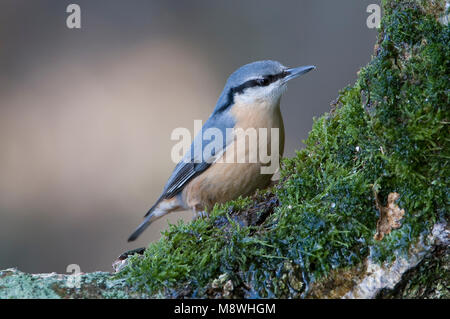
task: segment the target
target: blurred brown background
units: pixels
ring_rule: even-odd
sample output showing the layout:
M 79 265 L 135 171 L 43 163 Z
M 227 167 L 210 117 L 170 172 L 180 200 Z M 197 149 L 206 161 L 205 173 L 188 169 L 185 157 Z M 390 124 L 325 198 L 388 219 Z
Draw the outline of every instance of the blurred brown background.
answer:
M 282 101 L 287 136 L 286 155 L 291 156 L 299 148 L 311 127 L 313 117 L 329 110 L 329 102 L 337 97 L 338 90 L 354 82 L 357 70 L 370 60 L 377 31 L 366 27 L 366 5 L 379 1 L 346 0 L 248 1 L 42 1 L 1 0 L 0 5 L 0 269 L 15 266 L 27 272 L 65 272 L 68 264 L 80 264 L 82 271 L 109 270 L 115 257 L 127 250 L 143 246 L 159 238 L 161 229 L 167 226 L 167 219 L 160 220 L 149 228 L 136 243 L 128 244 L 126 240 L 158 195 L 175 165 L 170 158 L 170 151 L 175 142 L 170 140 L 170 134 L 175 127 L 193 128 L 194 119 L 206 120 L 212 110 L 229 74 L 242 65 L 255 60 L 274 59 L 288 66 L 315 64 L 318 70 L 292 82 Z M 82 30 L 71 30 L 66 27 L 66 7 L 70 2 L 81 5 Z M 181 213 L 167 218 L 173 223 L 180 218 L 191 219 L 191 213 Z

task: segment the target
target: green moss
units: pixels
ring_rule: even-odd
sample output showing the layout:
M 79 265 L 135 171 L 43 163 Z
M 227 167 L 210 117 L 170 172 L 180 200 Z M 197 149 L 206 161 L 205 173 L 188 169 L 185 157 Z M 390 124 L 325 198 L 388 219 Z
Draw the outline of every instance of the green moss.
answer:
M 230 279 L 235 289 L 234 296 L 261 297 L 304 297 L 311 284 L 334 269 L 349 269 L 357 267 L 371 253 L 377 261 L 392 261 L 397 255 L 406 254 L 410 245 L 422 234 L 427 234 L 438 218 L 448 218 L 447 201 L 449 197 L 449 86 L 449 27 L 438 22 L 436 18 L 443 11 L 443 1 L 424 11 L 423 1 L 384 1 L 385 15 L 382 22 L 376 53 L 369 65 L 361 70 L 356 84 L 341 91 L 335 109 L 316 120 L 303 149 L 293 158 L 284 160 L 281 172 L 282 178 L 279 186 L 255 199 L 242 199 L 214 208 L 209 219 L 171 225 L 158 242 L 150 245 L 143 257 L 133 256 L 129 265 L 121 274 L 137 289 L 169 296 L 185 295 L 192 296 L 217 296 L 217 291 L 210 286 L 220 275 Z M 374 193 L 378 195 L 384 205 L 390 192 L 400 193 L 398 205 L 406 211 L 401 226 L 379 241 L 373 239 L 379 214 L 376 208 Z M 250 212 L 257 214 L 263 210 L 257 203 L 278 199 L 279 203 L 255 223 L 244 222 L 238 216 Z

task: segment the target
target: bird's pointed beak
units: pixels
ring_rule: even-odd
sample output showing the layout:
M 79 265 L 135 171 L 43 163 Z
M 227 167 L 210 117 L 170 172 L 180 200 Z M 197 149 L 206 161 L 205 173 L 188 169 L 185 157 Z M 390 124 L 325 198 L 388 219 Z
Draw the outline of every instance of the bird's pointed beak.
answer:
M 314 69 L 316 69 L 316 66 L 312 65 L 310 66 L 302 66 L 300 67 L 287 69 L 288 75 L 284 78 L 284 82 L 286 82 L 290 80 L 298 77 Z

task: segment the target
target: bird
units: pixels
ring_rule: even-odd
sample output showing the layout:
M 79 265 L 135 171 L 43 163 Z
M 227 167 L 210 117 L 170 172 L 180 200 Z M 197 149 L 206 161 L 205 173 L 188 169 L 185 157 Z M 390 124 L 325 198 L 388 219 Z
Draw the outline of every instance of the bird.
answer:
M 265 60 L 249 63 L 239 68 L 230 75 L 212 113 L 194 139 L 190 147 L 181 160 L 175 167 L 160 196 L 146 214 L 143 221 L 136 229 L 128 239 L 129 242 L 136 240 L 152 222 L 171 212 L 186 210 L 192 210 L 195 218 L 206 215 L 213 208 L 216 203 L 223 203 L 244 196 L 250 195 L 258 189 L 263 189 L 270 185 L 273 172 L 261 174 L 262 169 L 268 165 L 260 160 L 244 162 L 235 160 L 240 156 L 250 156 L 250 146 L 246 145 L 241 151 L 237 150 L 237 143 L 236 135 L 226 134 L 233 130 L 259 129 L 278 130 L 277 141 L 271 139 L 272 135 L 266 134 L 266 146 L 269 150 L 272 145 L 278 145 L 278 156 L 282 157 L 284 149 L 284 126 L 280 108 L 280 100 L 287 87 L 287 82 L 317 68 L 313 65 L 290 68 L 284 66 L 279 62 L 271 60 Z M 226 136 L 209 152 L 205 152 L 205 133 L 209 130 L 214 130 Z

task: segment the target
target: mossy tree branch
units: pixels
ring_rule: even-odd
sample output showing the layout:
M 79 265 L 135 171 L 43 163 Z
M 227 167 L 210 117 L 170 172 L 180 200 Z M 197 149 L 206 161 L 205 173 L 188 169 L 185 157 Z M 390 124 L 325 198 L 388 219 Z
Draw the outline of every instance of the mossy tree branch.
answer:
M 341 91 L 331 111 L 316 120 L 303 149 L 293 158 L 283 160 L 280 185 L 249 198 L 243 198 L 214 208 L 209 219 L 171 225 L 159 241 L 150 245 L 143 255 L 135 255 L 127 259 L 127 265 L 116 275 L 101 274 L 107 282 L 120 281 L 122 296 L 165 297 L 377 297 L 450 297 L 448 289 L 448 246 L 449 148 L 449 26 L 441 20 L 447 14 L 445 1 L 410 0 L 406 1 L 383 0 L 384 15 L 372 61 L 360 71 L 357 82 Z M 0 297 L 14 290 L 4 284 L 13 275 L 0 277 Z M 116 297 L 120 295 L 102 293 L 87 296 Z M 390 212 L 396 213 L 396 219 L 389 225 Z M 386 216 L 386 221 L 380 220 L 380 211 Z M 68 297 L 84 296 L 78 293 Z

